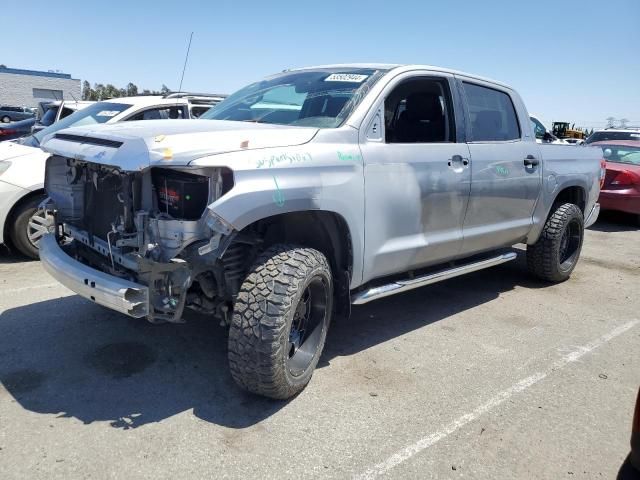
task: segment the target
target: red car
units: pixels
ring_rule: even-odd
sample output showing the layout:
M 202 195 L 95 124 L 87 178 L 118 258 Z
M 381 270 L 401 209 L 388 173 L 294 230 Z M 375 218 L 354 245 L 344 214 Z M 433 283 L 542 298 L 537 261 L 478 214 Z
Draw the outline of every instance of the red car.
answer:
M 600 147 L 603 152 L 603 157 L 606 161 L 606 177 L 600 194 L 599 201 L 602 210 L 616 210 L 636 215 L 640 224 L 640 141 L 631 140 L 615 141 L 609 141 L 595 142 L 590 145 Z

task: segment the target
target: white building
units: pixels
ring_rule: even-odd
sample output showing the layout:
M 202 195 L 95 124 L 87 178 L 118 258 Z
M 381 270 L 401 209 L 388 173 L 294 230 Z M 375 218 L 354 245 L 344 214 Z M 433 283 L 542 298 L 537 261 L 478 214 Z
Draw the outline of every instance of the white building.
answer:
M 24 107 L 38 107 L 40 102 L 55 100 L 81 100 L 81 83 L 79 79 L 73 79 L 70 74 L 38 71 L 9 68 L 0 66 L 0 105 L 4 105 Z

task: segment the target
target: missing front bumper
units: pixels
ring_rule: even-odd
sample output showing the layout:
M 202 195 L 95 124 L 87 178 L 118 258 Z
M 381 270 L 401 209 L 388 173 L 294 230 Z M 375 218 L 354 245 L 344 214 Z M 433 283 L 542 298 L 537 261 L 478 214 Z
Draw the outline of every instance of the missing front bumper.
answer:
M 149 291 L 146 286 L 116 277 L 91 268 L 75 260 L 65 253 L 58 244 L 54 234 L 47 234 L 42 237 L 39 246 L 40 258 L 43 266 L 52 277 L 71 290 L 82 296 L 108 308 L 128 315 L 135 318 L 141 318 L 149 315 Z

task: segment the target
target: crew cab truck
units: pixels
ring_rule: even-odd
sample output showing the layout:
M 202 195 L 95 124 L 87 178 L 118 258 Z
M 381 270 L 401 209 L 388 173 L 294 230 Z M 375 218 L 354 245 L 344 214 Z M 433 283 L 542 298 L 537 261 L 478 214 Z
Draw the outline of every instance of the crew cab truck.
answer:
M 55 232 L 46 234 L 40 242 L 40 258 L 46 270 L 67 287 L 92 301 L 128 315 L 156 322 L 182 322 L 185 307 L 207 313 L 229 328 L 228 355 L 232 376 L 243 389 L 272 398 L 289 398 L 306 386 L 321 355 L 332 316 L 347 317 L 352 306 L 515 259 L 511 245 L 526 242 L 528 270 L 540 279 L 554 283 L 568 279 L 580 255 L 584 229 L 597 219 L 599 186 L 603 176 L 600 150 L 537 144 L 525 106 L 516 91 L 501 83 L 436 67 L 384 65 L 337 65 L 286 71 L 243 88 L 192 122 L 142 122 L 67 129 L 45 138 L 41 145 L 48 153 L 45 186 L 49 198 L 41 205 L 55 220 Z

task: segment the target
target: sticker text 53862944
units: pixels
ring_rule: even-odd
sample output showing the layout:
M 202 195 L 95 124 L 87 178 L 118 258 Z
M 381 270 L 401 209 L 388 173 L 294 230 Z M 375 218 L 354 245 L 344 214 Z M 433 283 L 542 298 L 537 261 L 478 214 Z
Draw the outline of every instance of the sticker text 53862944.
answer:
M 329 82 L 340 82 L 357 83 L 361 83 L 368 78 L 368 75 L 357 74 L 343 73 L 336 73 L 328 76 L 324 81 Z

